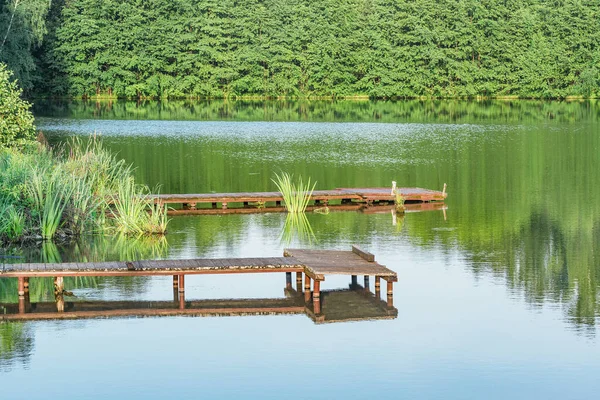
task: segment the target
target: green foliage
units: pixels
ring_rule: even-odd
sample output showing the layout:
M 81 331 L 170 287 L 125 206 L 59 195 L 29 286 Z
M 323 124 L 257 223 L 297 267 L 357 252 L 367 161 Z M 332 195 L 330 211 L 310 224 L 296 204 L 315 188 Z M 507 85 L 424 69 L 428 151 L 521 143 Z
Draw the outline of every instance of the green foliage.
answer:
M 58 229 L 62 219 L 64 210 L 71 201 L 73 190 L 72 186 L 68 185 L 64 185 L 63 177 L 60 170 L 55 170 L 50 173 L 45 170 L 41 170 L 36 168 L 33 172 L 32 178 L 28 183 L 29 194 L 33 200 L 34 211 L 39 217 L 39 223 L 42 239 L 47 240 L 52 239 L 55 235 Z
M 399 212 L 404 213 L 405 209 L 404 205 L 405 201 L 405 199 L 402 195 L 399 189 L 394 189 L 394 193 L 395 197 L 394 202 L 395 200 L 396 211 Z
M 35 132 L 34 119 L 30 109 L 30 104 L 21 99 L 21 91 L 18 87 L 16 82 L 11 80 L 11 73 L 4 64 L 0 63 L 0 148 L 7 147 L 21 147 L 26 144 L 32 142 L 35 138 Z
M 273 181 L 282 195 L 286 208 L 289 213 L 304 213 L 312 195 L 316 182 L 311 187 L 311 182 L 310 177 L 305 184 L 300 176 L 297 183 L 293 183 L 293 176 L 285 172 L 280 175 L 275 172 L 275 178 Z
M 167 211 L 166 207 L 155 205 L 147 187 L 143 185 L 136 184 L 133 178 L 130 178 L 119 181 L 116 194 L 110 196 L 108 202 L 110 212 L 112 216 L 112 224 L 115 231 L 123 235 L 138 236 L 146 234 L 165 234 L 168 221 L 166 215 Z M 147 210 L 151 210 L 150 214 Z
M 39 78 L 36 63 L 35 53 L 38 52 L 44 36 L 47 32 L 47 16 L 52 5 L 56 8 L 60 7 L 64 1 L 60 0 L 0 0 L 0 62 L 6 63 L 26 90 L 32 89 Z
M 47 92 L 60 95 L 147 98 L 261 96 L 266 97 L 328 97 L 369 96 L 374 98 L 508 96 L 544 98 L 559 98 L 574 95 L 599 96 L 598 81 L 587 76 L 600 62 L 600 7 L 597 2 L 573 0 L 550 2 L 543 0 L 510 1 L 500 0 L 294 0 L 179 0 L 166 2 L 159 0 L 73 0 L 51 8 L 48 19 L 49 33 L 41 56 Z
M 135 233 L 142 234 L 164 233 L 168 222 L 165 208 L 155 207 L 148 197 L 149 191 L 133 181 L 131 168 L 104 149 L 99 139 L 94 136 L 85 143 L 78 139 L 71 140 L 66 147 L 60 147 L 54 151 L 41 148 L 22 152 L 12 149 L 0 149 L 0 241 L 20 241 L 39 237 L 47 241 L 58 235 L 62 238 L 73 238 L 83 234 L 100 232 L 114 226 L 120 226 L 121 216 L 114 221 L 107 221 L 106 216 L 110 206 L 106 199 L 125 188 L 133 190 L 133 199 L 127 201 L 136 205 L 138 214 L 130 223 L 137 223 Z M 133 234 L 133 230 L 117 228 L 117 231 Z

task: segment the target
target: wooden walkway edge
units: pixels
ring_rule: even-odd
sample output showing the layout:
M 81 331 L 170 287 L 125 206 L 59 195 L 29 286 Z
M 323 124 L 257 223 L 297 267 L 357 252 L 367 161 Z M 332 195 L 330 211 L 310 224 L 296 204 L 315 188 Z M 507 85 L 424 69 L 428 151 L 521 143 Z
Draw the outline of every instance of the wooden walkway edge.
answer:
M 215 193 L 193 194 L 159 194 L 150 196 L 156 204 L 165 205 L 180 205 L 182 209 L 194 210 L 201 204 L 210 204 L 212 208 L 217 208 L 219 204 L 223 210 L 229 208 L 231 203 L 241 204 L 245 207 L 259 208 L 282 207 L 283 198 L 280 192 L 244 192 L 240 193 Z M 390 188 L 338 188 L 331 190 L 316 190 L 312 192 L 310 200 L 314 206 L 324 206 L 333 201 L 339 201 L 342 205 L 356 203 L 369 205 L 378 204 L 393 204 L 396 198 Z M 406 203 L 425 203 L 446 200 L 447 192 L 420 188 L 396 188 Z
M 55 277 L 55 292 L 59 295 L 64 292 L 64 276 L 147 276 L 168 275 L 173 276 L 173 288 L 179 295 L 181 309 L 185 309 L 185 275 L 247 273 L 286 273 L 286 286 L 292 289 L 292 272 L 296 272 L 296 285 L 301 292 L 304 273 L 304 295 L 306 303 L 312 301 L 315 314 L 320 314 L 320 285 L 327 275 L 351 275 L 352 285 L 356 285 L 358 275 L 363 275 L 368 288 L 369 277 L 375 277 L 375 293 L 380 296 L 380 279 L 387 281 L 387 304 L 392 307 L 393 283 L 397 281 L 397 273 L 376 262 L 374 256 L 354 245 L 351 251 L 292 249 L 285 249 L 284 257 L 256 258 L 192 259 L 186 260 L 150 260 L 119 262 L 77 263 L 37 263 L 3 264 L 0 270 L 0 278 L 18 278 L 19 310 L 25 312 L 29 278 L 34 277 Z M 64 310 L 64 299 L 61 306 Z

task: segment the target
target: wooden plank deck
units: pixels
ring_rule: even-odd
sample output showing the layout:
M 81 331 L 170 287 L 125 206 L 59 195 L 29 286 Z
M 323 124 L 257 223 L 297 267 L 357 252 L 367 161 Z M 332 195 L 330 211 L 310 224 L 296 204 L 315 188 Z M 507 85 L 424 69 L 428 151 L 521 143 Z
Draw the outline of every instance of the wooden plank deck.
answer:
M 161 204 L 181 204 L 187 207 L 195 208 L 197 204 L 210 203 L 215 207 L 219 203 L 226 209 L 229 203 L 240 203 L 244 204 L 255 203 L 274 203 L 278 205 L 284 200 L 280 192 L 241 192 L 239 193 L 213 193 L 191 194 L 165 194 L 151 195 L 155 202 Z M 340 188 L 331 190 L 316 190 L 312 192 L 311 201 L 322 203 L 327 203 L 334 200 L 340 200 L 344 202 L 357 202 L 370 204 L 374 202 L 394 202 L 395 197 L 391 192 L 391 188 Z M 442 201 L 447 197 L 447 193 L 433 190 L 418 188 L 397 188 L 407 202 L 421 202 Z
M 233 258 L 211 259 L 161 260 L 147 260 L 128 262 L 103 262 L 81 263 L 56 263 L 52 264 L 44 263 L 4 264 L 0 269 L 0 277 L 33 277 L 56 276 L 136 276 L 159 275 L 217 274 L 260 272 L 303 272 L 304 266 L 291 257 L 271 257 L 269 258 Z
M 315 280 L 325 280 L 325 275 L 349 275 L 378 276 L 390 281 L 397 281 L 397 273 L 374 261 L 369 261 L 354 252 L 350 251 L 317 250 L 295 249 L 286 249 L 284 254 L 297 260 L 298 263 L 305 265 L 305 273 Z

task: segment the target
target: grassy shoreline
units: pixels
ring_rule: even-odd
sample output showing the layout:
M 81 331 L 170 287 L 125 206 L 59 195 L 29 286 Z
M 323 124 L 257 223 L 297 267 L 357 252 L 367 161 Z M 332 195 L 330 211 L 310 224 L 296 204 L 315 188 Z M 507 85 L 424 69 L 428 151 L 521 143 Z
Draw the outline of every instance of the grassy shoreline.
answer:
M 72 139 L 66 144 L 53 149 L 43 144 L 43 139 L 19 149 L 11 148 L 0 149 L 0 244 L 22 243 L 57 240 L 67 241 L 91 233 L 118 233 L 126 236 L 161 235 L 165 233 L 168 222 L 165 209 L 155 206 L 147 196 L 150 192 L 149 188 L 134 181 L 131 167 L 104 149 L 99 138 L 94 136 L 85 143 L 78 139 Z

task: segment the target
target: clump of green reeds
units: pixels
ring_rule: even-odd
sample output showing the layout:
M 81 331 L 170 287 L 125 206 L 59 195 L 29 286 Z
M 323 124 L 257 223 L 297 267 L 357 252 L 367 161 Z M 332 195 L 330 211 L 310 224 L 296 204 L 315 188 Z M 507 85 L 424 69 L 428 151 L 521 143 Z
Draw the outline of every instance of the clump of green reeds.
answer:
M 31 180 L 28 184 L 29 194 L 33 200 L 33 204 L 39 219 L 39 226 L 41 233 L 42 239 L 47 240 L 52 239 L 55 235 L 61 223 L 62 217 L 65 209 L 70 202 L 73 191 L 71 185 L 61 185 L 61 176 L 60 169 L 48 174 L 43 170 L 34 170 Z
M 112 217 L 112 226 L 115 231 L 122 234 L 132 236 L 137 236 L 147 234 L 162 234 L 166 233 L 168 221 L 166 216 L 167 210 L 165 206 L 155 204 L 148 188 L 143 185 L 136 184 L 133 178 L 129 178 L 122 181 L 118 185 L 116 194 L 109 196 L 109 212 Z
M 396 211 L 399 213 L 403 213 L 405 212 L 405 208 L 404 203 L 405 203 L 405 199 L 402 195 L 399 189 L 394 189 L 394 193 L 395 197 L 394 202 L 395 200 Z
M 316 181 L 311 187 L 311 182 L 310 177 L 305 183 L 300 176 L 295 184 L 293 181 L 293 176 L 285 172 L 280 175 L 275 173 L 275 178 L 273 181 L 282 195 L 287 211 L 291 213 L 300 213 L 305 212 L 313 192 L 316 185 Z
M 67 239 L 90 233 L 97 233 L 116 226 L 117 230 L 131 235 L 137 233 L 144 234 L 165 233 L 167 222 L 165 207 L 156 207 L 148 198 L 150 192 L 143 186 L 134 184 L 131 168 L 104 148 L 99 137 L 93 136 L 87 141 L 76 138 L 72 139 L 65 145 L 51 149 L 44 146 L 29 150 L 0 149 L 0 242 L 14 242 L 38 239 L 50 240 L 56 237 Z M 118 193 L 129 190 L 134 197 L 135 206 L 121 202 L 115 205 L 122 208 L 117 214 L 127 216 L 125 223 L 108 221 L 106 217 L 111 206 L 108 200 L 112 196 L 123 199 Z

